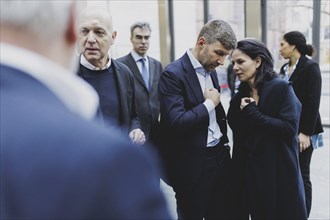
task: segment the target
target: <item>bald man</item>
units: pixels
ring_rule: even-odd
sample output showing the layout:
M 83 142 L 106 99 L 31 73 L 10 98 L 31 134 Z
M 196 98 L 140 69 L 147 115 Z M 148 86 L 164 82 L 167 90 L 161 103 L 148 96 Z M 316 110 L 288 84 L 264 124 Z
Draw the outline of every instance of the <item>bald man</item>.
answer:
M 78 74 L 91 85 L 98 93 L 100 101 L 100 107 L 98 113 L 99 118 L 106 126 L 113 127 L 119 127 L 124 134 L 128 135 L 131 141 L 136 144 L 141 145 L 145 142 L 145 135 L 141 128 L 141 126 L 136 109 L 134 80 L 134 76 L 127 66 L 112 59 L 109 54 L 109 50 L 115 41 L 117 33 L 114 31 L 111 16 L 109 12 L 102 8 L 96 7 L 88 7 L 83 11 L 79 17 L 79 24 L 78 28 L 79 32 L 79 49 L 81 53 Z

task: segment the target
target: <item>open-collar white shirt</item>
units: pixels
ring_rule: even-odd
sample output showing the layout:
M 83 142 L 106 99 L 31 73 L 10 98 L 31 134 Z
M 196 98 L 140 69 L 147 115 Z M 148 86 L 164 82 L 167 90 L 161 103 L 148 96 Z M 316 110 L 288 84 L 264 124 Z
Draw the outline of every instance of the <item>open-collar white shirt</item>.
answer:
M 88 69 L 97 71 L 99 70 L 103 70 L 108 69 L 111 65 L 111 61 L 110 57 L 106 65 L 103 67 L 102 68 L 96 67 L 87 60 L 84 56 L 85 55 L 81 55 L 80 57 L 80 61 L 81 65 L 82 65 Z
M 209 113 L 210 122 L 209 123 L 208 132 L 207 147 L 212 147 L 219 143 L 221 136 L 222 136 L 219 125 L 217 124 L 215 111 L 215 107 L 214 103 L 210 99 L 206 99 L 203 103 L 204 105 L 207 109 Z M 188 51 L 187 49 L 187 54 L 194 68 L 200 84 L 201 85 L 202 93 L 204 94 L 205 89 L 208 88 L 214 88 L 212 80 L 210 75 L 202 66 L 199 62 L 194 56 L 189 49 Z

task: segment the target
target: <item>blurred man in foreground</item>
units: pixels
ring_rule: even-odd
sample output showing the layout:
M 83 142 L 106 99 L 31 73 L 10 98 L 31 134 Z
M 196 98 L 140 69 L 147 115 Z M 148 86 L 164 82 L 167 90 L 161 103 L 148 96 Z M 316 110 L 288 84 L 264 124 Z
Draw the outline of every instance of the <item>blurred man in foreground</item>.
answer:
M 166 219 L 170 219 L 163 196 L 160 191 L 157 171 L 150 157 L 129 143 L 115 130 L 106 130 L 90 121 L 94 117 L 99 102 L 94 90 L 80 78 L 73 74 L 72 64 L 76 63 L 73 59 L 76 40 L 76 19 L 75 4 L 71 1 L 20 1 L 1 1 L 0 26 L 1 39 L 0 84 L 0 146 L 1 150 L 0 169 L 0 219 Z

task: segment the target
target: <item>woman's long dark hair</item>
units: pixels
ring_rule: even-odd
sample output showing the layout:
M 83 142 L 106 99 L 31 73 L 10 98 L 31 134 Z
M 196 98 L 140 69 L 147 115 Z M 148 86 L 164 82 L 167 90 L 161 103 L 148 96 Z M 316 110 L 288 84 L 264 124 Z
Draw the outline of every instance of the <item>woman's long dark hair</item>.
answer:
M 240 41 L 239 41 L 236 48 L 242 52 L 247 55 L 253 60 L 254 60 L 258 57 L 262 58 L 261 59 L 261 63 L 259 67 L 258 66 L 257 71 L 255 79 L 255 86 L 258 88 L 261 83 L 277 77 L 277 75 L 274 70 L 274 62 L 273 57 L 269 50 L 267 48 L 264 43 L 255 39 L 245 39 Z

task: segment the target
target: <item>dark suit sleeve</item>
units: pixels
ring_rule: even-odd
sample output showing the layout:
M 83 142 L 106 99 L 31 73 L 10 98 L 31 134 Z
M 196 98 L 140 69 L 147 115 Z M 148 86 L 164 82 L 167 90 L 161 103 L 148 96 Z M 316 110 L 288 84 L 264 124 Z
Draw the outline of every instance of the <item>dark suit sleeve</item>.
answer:
M 129 120 L 129 132 L 133 130 L 138 128 L 141 129 L 141 126 L 137 111 L 136 102 L 136 95 L 134 78 L 133 74 L 129 68 L 125 64 L 118 61 L 115 63 L 120 67 L 122 72 L 121 73 L 124 80 L 125 78 L 125 82 L 121 82 L 125 84 L 125 86 L 129 87 L 130 88 L 126 90 L 131 92 L 131 94 L 126 94 L 131 97 L 122 97 L 127 103 L 128 101 L 127 105 L 129 109 L 128 111 L 129 113 L 128 117 L 131 117 L 127 120 Z
M 170 130 L 178 134 L 186 133 L 198 127 L 207 127 L 209 123 L 209 114 L 206 107 L 204 106 L 202 102 L 196 105 L 196 103 L 189 103 L 190 99 L 189 100 L 188 96 L 193 96 L 193 94 L 187 94 L 192 92 L 186 85 L 184 81 L 175 76 L 172 72 L 164 71 L 161 75 L 159 84 L 159 88 L 161 108 L 161 112 L 162 122 L 166 123 L 166 127 Z
M 129 87 L 130 85 L 132 93 L 132 97 L 131 112 L 131 118 L 129 127 L 129 131 L 131 131 L 138 128 L 141 129 L 141 126 L 137 111 L 136 102 L 136 95 L 134 81 L 134 77 L 133 75 L 129 70 L 130 74 L 130 82 Z

